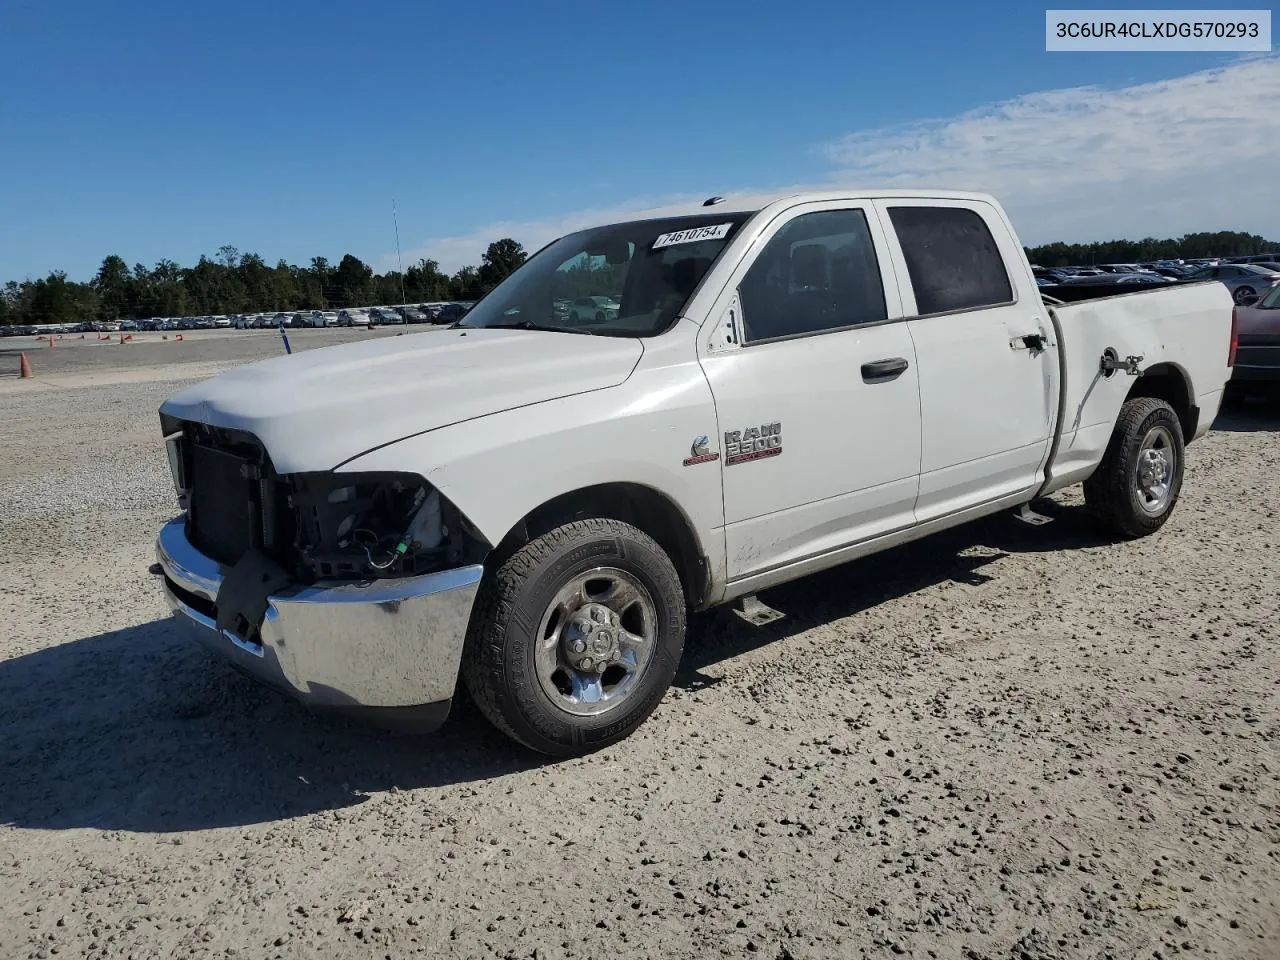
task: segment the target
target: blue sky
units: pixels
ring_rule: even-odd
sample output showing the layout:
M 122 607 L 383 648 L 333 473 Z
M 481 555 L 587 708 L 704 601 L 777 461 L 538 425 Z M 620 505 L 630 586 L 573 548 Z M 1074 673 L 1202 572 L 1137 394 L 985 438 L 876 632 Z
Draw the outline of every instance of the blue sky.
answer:
M 1026 243 L 1237 227 L 1280 237 L 1273 148 L 1280 143 L 1277 60 L 1222 54 L 1045 53 L 1043 5 L 936 2 L 880 4 L 799 0 L 770 4 L 669 2 L 615 3 L 256 2 L 172 3 L 0 0 L 0 282 L 62 269 L 87 280 L 108 252 L 149 264 L 166 255 L 187 264 L 225 244 L 294 262 L 352 252 L 382 269 L 395 265 L 390 202 L 396 198 L 405 257 L 435 256 L 449 269 L 476 259 L 486 241 L 509 232 L 530 247 L 594 217 L 626 209 L 658 208 L 673 198 L 843 182 L 982 187 L 1006 198 Z M 1227 186 L 1256 178 L 1250 191 Z

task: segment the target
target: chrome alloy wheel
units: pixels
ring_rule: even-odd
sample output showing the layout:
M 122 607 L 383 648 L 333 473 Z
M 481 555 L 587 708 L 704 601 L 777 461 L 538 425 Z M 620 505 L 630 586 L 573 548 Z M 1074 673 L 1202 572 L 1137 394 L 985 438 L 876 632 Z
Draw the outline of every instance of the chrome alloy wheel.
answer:
M 613 567 L 600 567 L 578 574 L 560 590 L 543 615 L 537 635 L 536 663 L 538 679 L 545 694 L 558 708 L 576 716 L 596 716 L 614 709 L 638 688 L 641 677 L 653 659 L 656 645 L 657 608 L 647 589 L 632 574 Z
M 1155 426 L 1145 435 L 1137 456 L 1134 479 L 1139 505 L 1143 511 L 1150 515 L 1157 516 L 1163 513 L 1169 505 L 1177 464 L 1177 451 L 1171 434 L 1165 426 Z

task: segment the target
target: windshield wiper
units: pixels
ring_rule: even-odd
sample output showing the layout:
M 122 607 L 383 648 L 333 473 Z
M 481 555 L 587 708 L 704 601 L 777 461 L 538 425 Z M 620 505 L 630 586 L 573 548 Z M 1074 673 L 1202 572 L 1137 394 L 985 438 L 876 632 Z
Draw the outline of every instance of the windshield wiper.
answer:
M 594 331 L 581 327 L 564 326 L 538 323 L 531 320 L 521 320 L 513 323 L 488 325 L 487 329 L 516 329 L 591 335 L 596 335 Z

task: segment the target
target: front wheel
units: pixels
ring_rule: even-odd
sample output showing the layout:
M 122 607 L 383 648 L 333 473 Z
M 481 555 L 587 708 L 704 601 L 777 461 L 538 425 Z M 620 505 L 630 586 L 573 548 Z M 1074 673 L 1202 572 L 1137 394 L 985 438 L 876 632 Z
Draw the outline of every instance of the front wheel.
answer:
M 591 752 L 627 737 L 654 711 L 674 676 L 685 640 L 685 602 L 681 583 L 669 556 L 652 538 L 636 528 L 613 519 L 593 518 L 567 523 L 531 541 L 485 577 L 473 612 L 462 667 L 463 678 L 474 701 L 495 727 L 534 751 L 561 757 Z
M 1163 526 L 1176 504 L 1184 475 L 1184 440 L 1179 419 L 1168 402 L 1153 398 L 1142 397 L 1129 400 L 1122 407 L 1108 447 L 1099 466 L 1083 485 L 1087 507 L 1112 531 L 1124 537 L 1135 538 L 1149 535 Z

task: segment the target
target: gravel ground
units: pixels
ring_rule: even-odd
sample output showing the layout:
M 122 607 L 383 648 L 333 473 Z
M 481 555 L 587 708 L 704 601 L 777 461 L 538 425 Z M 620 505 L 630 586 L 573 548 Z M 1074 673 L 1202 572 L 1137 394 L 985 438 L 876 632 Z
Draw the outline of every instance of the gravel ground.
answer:
M 1254 405 L 1227 416 L 1192 450 L 1178 511 L 1157 537 L 1121 545 L 1098 538 L 1082 515 L 1077 489 L 1045 505 L 1055 522 L 1033 529 L 1000 517 L 770 591 L 765 598 L 788 617 L 758 630 L 719 612 L 694 618 L 679 683 L 636 737 L 587 759 L 548 764 L 506 743 L 464 702 L 440 734 L 406 739 L 315 716 L 208 659 L 171 628 L 147 569 L 155 530 L 174 510 L 154 411 L 185 379 L 279 347 L 266 333 L 183 342 L 183 364 L 143 362 L 162 346 L 82 346 L 86 359 L 0 388 L 0 763 L 0 957 L 567 957 L 664 956 L 1028 958 L 1280 958 L 1280 408 Z

